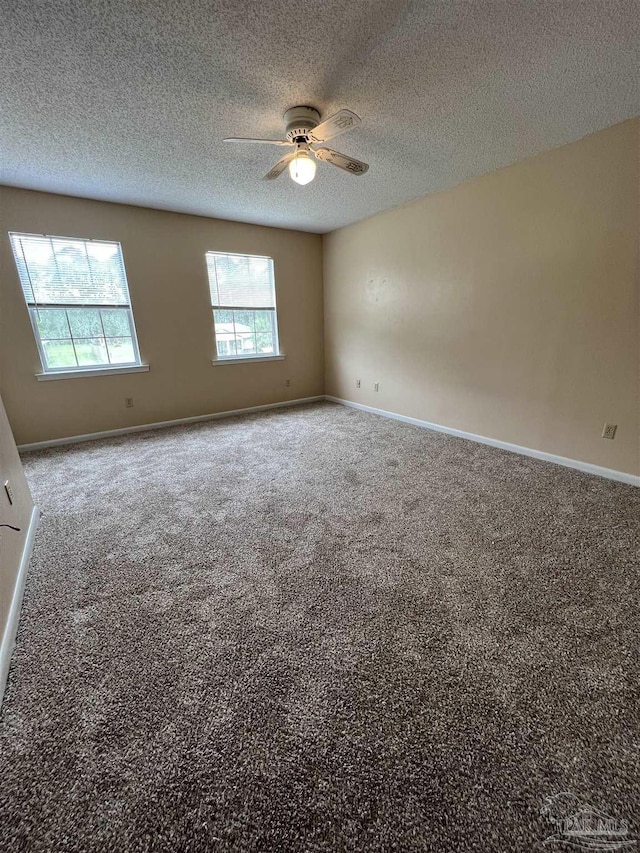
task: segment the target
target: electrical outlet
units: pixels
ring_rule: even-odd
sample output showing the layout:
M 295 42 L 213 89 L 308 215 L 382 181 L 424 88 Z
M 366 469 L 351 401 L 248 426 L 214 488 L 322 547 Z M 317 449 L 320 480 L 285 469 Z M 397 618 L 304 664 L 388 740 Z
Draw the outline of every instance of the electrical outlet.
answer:
M 125 398 L 125 406 L 128 408 L 132 408 L 134 405 L 134 401 L 133 397 L 129 397 Z
M 6 480 L 4 484 L 5 493 L 10 504 L 13 505 L 14 501 L 14 496 L 11 485 L 9 480 Z
M 602 434 L 602 438 L 614 440 L 617 428 L 617 425 L 613 424 L 609 424 L 605 423 L 603 429 Z
M 377 392 L 379 391 L 379 383 L 376 382 L 374 385 L 374 391 Z
M 360 379 L 356 379 L 356 388 L 361 388 L 361 381 Z
M 291 381 L 288 377 L 285 381 L 285 385 L 286 387 L 290 387 L 291 383 Z

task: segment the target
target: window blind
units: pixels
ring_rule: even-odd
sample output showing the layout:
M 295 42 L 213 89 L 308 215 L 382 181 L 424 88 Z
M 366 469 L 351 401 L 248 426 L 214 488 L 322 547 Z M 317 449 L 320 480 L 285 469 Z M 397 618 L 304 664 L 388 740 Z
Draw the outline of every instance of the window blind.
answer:
M 114 242 L 11 233 L 10 237 L 18 271 L 26 301 L 30 305 L 103 305 L 129 307 L 130 303 L 123 258 L 120 243 Z
M 275 308 L 275 295 L 273 262 L 271 258 L 256 256 L 237 255 L 207 252 L 206 257 L 212 305 L 216 307 L 237 308 Z

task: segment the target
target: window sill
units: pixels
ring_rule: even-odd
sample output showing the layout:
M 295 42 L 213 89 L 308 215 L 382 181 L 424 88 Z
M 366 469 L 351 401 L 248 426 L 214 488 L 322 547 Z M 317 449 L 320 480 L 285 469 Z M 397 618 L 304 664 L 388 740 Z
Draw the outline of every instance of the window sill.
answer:
M 111 367 L 70 370 L 53 371 L 36 374 L 37 381 L 43 381 L 103 376 L 141 372 L 148 372 L 151 368 L 146 364 L 141 365 L 121 366 L 122 367 L 115 366 Z
M 233 357 L 213 359 L 211 363 L 214 366 L 242 363 L 240 364 L 276 361 L 281 361 L 285 359 L 285 354 L 280 354 L 278 355 L 259 356 L 249 357 Z

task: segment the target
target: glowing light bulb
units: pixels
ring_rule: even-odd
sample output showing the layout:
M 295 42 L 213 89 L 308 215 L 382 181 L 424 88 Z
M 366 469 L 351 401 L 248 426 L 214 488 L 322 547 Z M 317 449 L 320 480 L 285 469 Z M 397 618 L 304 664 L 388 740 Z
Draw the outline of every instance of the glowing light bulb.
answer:
M 289 173 L 293 181 L 303 186 L 313 180 L 316 170 L 316 165 L 314 161 L 305 150 L 299 150 L 296 154 L 294 158 L 289 164 Z

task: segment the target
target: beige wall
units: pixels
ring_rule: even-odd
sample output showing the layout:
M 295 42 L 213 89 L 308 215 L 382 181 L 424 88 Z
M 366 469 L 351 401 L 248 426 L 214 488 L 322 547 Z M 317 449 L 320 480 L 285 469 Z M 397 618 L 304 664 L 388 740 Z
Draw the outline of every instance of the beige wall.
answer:
M 0 641 L 3 636 L 30 520 L 33 503 L 4 408 L 0 398 L 0 523 L 13 525 L 20 528 L 20 533 L 0 527 Z M 9 480 L 13 492 L 14 504 L 10 504 L 5 492 L 4 483 Z M 4 673 L 0 673 L 0 697 L 4 686 L 2 677 Z
M 636 119 L 515 165 L 340 230 L 324 237 L 326 390 L 328 394 L 508 442 L 634 474 L 640 473 L 639 320 L 638 242 L 639 236 L 639 182 L 638 165 L 640 121 Z M 614 442 L 600 438 L 604 421 L 619 424 Z
M 317 235 L 22 190 L 0 186 L 0 388 L 18 444 L 234 409 L 324 393 L 321 238 Z M 122 244 L 142 360 L 150 364 L 151 372 L 40 382 L 34 376 L 42 369 L 6 233 L 10 230 L 112 240 Z M 280 341 L 286 360 L 259 364 L 211 366 L 214 349 L 209 293 L 204 256 L 207 250 L 269 255 L 274 258 Z M 125 408 L 124 397 L 134 397 L 134 409 Z
M 324 237 L 326 393 L 459 429 L 635 474 L 639 473 L 640 351 L 638 262 L 640 121 L 636 119 L 521 163 L 340 230 Z M 319 236 L 0 187 L 0 389 L 19 444 L 320 394 L 324 393 L 322 327 L 322 260 Z M 6 235 L 11 230 L 112 239 L 122 242 L 142 358 L 152 366 L 149 373 L 37 382 L 40 363 Z M 213 342 L 204 255 L 207 249 L 271 255 L 275 261 L 280 337 L 286 361 L 212 367 Z M 605 441 L 599 436 L 605 420 L 619 424 L 615 441 Z M 135 398 L 133 410 L 123 406 L 127 395 Z

